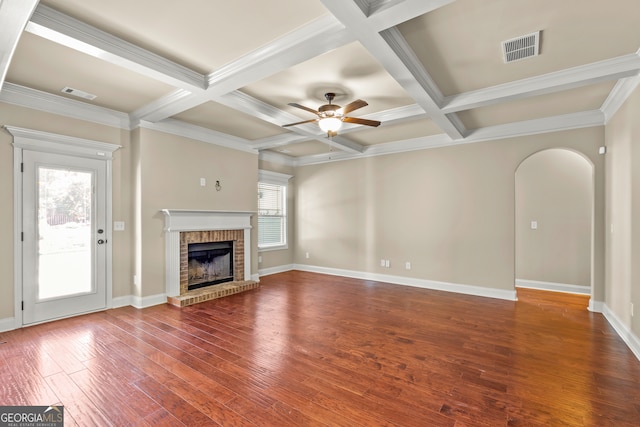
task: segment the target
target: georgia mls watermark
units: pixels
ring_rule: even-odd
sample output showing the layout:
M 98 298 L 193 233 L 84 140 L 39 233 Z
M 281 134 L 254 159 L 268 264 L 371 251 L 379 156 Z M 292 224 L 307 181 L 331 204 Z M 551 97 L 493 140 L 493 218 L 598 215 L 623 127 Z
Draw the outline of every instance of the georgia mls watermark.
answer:
M 0 427 L 63 427 L 64 423 L 64 406 L 0 406 Z

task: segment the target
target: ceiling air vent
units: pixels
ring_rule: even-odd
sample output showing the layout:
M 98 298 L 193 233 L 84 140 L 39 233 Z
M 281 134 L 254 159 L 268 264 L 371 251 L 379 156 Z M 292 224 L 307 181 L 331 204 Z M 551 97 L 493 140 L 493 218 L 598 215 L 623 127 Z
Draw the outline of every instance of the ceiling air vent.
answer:
M 540 31 L 536 32 L 508 40 L 502 42 L 502 48 L 505 63 L 508 63 L 517 61 L 534 56 L 539 55 L 539 47 Z
M 61 91 L 63 93 L 82 98 L 89 100 L 93 100 L 98 96 L 83 91 L 68 87 L 64 87 Z

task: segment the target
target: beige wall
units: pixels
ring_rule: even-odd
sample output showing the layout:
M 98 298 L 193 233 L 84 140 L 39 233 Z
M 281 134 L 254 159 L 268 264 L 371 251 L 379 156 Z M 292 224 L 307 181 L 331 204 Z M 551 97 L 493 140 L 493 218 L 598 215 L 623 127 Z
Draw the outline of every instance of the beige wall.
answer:
M 636 89 L 634 93 L 606 126 L 606 143 L 607 147 L 606 178 L 607 200 L 606 221 L 607 225 L 606 260 L 606 304 L 620 320 L 633 331 L 636 337 L 640 335 L 640 148 L 637 143 L 640 139 L 640 123 L 638 119 L 640 112 L 640 89 Z M 635 305 L 635 317 L 631 316 L 630 302 Z
M 515 171 L 522 161 L 535 152 L 550 148 L 564 147 L 583 153 L 595 166 L 595 300 L 604 301 L 603 261 L 604 238 L 602 225 L 604 220 L 604 159 L 596 152 L 604 141 L 604 129 L 600 127 L 516 138 L 301 167 L 296 169 L 296 224 L 295 263 L 317 266 L 399 276 L 506 290 L 514 289 L 515 251 Z M 391 268 L 380 267 L 380 259 L 390 259 Z M 405 270 L 405 262 L 412 262 L 411 270 Z M 304 259 L 307 251 L 311 258 Z
M 123 147 L 114 153 L 113 163 L 113 220 L 126 222 L 127 228 L 124 232 L 114 232 L 112 240 L 113 262 L 113 297 L 130 295 L 130 278 L 132 277 L 131 252 L 132 233 L 128 226 L 132 221 L 129 183 L 131 179 L 129 132 L 114 128 L 37 111 L 0 102 L 0 126 L 7 125 L 117 144 Z M 14 220 L 13 213 L 13 152 L 11 135 L 4 129 L 0 131 L 0 198 L 2 202 L 0 209 L 0 270 L 0 292 L 3 296 L 0 300 L 0 320 L 14 317 L 14 256 L 13 233 Z
M 258 162 L 257 154 L 240 151 L 140 128 L 132 132 L 41 112 L 0 102 L 0 126 L 8 125 L 117 144 L 122 146 L 113 157 L 113 221 L 125 221 L 125 232 L 113 232 L 112 244 L 113 256 L 113 298 L 133 296 L 142 297 L 163 294 L 165 286 L 163 217 L 158 210 L 165 208 L 182 209 L 257 211 L 256 189 Z M 0 208 L 0 290 L 3 296 L 0 300 L 0 320 L 14 318 L 13 165 L 12 137 L 7 131 L 0 130 L 0 197 L 3 201 Z M 253 264 L 252 275 L 257 273 L 257 246 L 254 242 L 252 252 Z M 221 180 L 222 190 L 216 193 L 214 186 L 215 180 Z M 199 183 L 201 176 L 207 179 L 207 187 L 200 187 Z M 134 275 L 138 277 L 138 286 L 133 283 Z M 252 238 L 255 243 L 257 235 L 253 229 Z
M 527 280 L 586 286 L 591 286 L 591 250 L 593 174 L 590 162 L 576 152 L 562 149 L 550 149 L 533 154 L 520 165 L 516 173 L 516 278 Z M 532 229 L 531 221 L 537 221 L 537 229 Z
M 257 184 L 258 158 L 257 154 L 234 150 L 146 129 L 141 129 L 139 139 L 139 156 L 137 160 L 140 173 L 139 219 L 141 242 L 141 270 L 136 272 L 140 277 L 141 297 L 163 294 L 165 289 L 164 248 L 164 217 L 160 209 L 226 210 L 231 211 L 257 211 Z M 220 180 L 222 191 L 215 191 L 215 180 Z M 257 245 L 253 244 L 252 260 L 257 257 Z M 200 186 L 200 178 L 206 178 L 206 187 Z M 253 243 L 258 234 L 252 233 Z M 258 273 L 255 267 L 252 273 Z
M 259 252 L 262 261 L 258 266 L 261 271 L 265 269 L 290 266 L 293 262 L 294 256 L 294 248 L 295 240 L 294 236 L 295 212 L 295 172 L 293 167 L 263 160 L 259 160 L 259 169 L 264 170 L 281 173 L 294 176 L 289 181 L 287 192 L 287 211 L 288 227 L 287 231 L 288 235 L 288 249 L 264 251 Z M 253 227 L 257 228 L 257 218 L 254 218 Z

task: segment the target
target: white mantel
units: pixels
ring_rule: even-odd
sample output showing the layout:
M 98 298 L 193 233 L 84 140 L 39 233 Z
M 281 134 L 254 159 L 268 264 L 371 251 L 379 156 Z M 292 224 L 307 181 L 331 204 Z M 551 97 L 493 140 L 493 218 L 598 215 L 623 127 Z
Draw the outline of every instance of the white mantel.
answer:
M 216 211 L 172 209 L 161 209 L 165 217 L 165 245 L 166 293 L 168 297 L 180 295 L 180 233 L 191 231 L 226 230 L 244 230 L 244 280 L 251 280 L 251 242 L 250 238 L 251 222 L 251 217 L 256 212 L 244 211 Z

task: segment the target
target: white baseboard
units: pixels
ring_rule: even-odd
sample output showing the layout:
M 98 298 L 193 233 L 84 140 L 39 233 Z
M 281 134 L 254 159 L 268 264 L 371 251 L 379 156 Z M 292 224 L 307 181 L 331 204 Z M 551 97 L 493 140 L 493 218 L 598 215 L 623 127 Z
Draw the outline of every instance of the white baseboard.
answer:
M 592 297 L 589 302 L 588 310 L 592 312 L 601 313 L 603 313 L 605 307 L 605 303 L 601 301 L 594 301 Z
M 162 293 L 163 294 L 158 294 L 150 296 L 144 297 L 132 296 L 132 300 L 131 305 L 134 307 L 139 309 L 167 303 L 167 298 L 166 294 Z
M 602 312 L 604 316 L 617 333 L 630 349 L 634 354 L 640 362 L 640 339 L 623 323 L 609 307 L 605 304 Z
M 284 272 L 289 271 L 294 269 L 294 264 L 286 264 L 288 265 L 284 265 L 273 267 L 263 269 L 259 269 L 259 276 L 265 276 Z
M 162 293 L 164 294 L 159 294 L 145 297 L 141 297 L 132 295 L 123 296 L 121 297 L 113 298 L 112 303 L 112 308 L 117 308 L 127 306 L 132 306 L 139 309 L 149 307 L 156 305 L 162 304 L 167 302 L 166 294 Z
M 9 318 L 0 319 L 0 332 L 5 332 L 10 331 L 16 329 L 16 319 L 13 317 Z
M 508 290 L 488 288 L 479 286 L 436 281 L 398 276 L 380 274 L 314 266 L 310 265 L 294 264 L 293 269 L 324 274 L 335 275 L 366 280 L 371 280 L 395 284 L 457 293 L 477 296 L 494 298 L 513 301 L 517 299 L 515 290 Z
M 591 290 L 590 286 L 586 286 L 551 282 L 540 281 L 524 279 L 516 279 L 515 281 L 516 287 L 535 289 L 569 293 L 589 295 L 591 294 Z
M 110 308 L 118 308 L 131 305 L 132 298 L 131 294 L 126 296 L 116 297 L 112 298 L 112 303 Z

